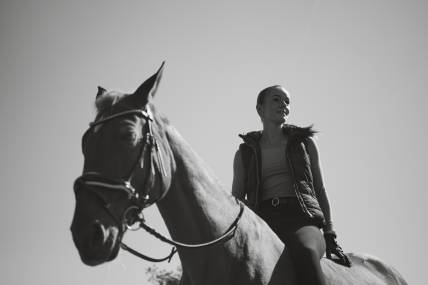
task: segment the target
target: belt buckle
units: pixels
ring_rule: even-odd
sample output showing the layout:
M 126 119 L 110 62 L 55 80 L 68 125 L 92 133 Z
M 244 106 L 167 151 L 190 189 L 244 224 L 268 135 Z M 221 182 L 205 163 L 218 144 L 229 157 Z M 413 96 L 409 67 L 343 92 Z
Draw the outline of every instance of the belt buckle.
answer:
M 277 207 L 280 203 L 280 201 L 278 197 L 274 197 L 276 198 L 272 198 L 271 203 L 271 204 L 273 207 Z

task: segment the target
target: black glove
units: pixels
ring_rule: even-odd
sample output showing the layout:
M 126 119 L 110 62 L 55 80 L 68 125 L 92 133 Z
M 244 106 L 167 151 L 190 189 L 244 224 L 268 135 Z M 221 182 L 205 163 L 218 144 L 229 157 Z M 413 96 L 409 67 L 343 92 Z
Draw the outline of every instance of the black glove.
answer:
M 329 231 L 324 233 L 324 237 L 326 242 L 326 254 L 327 258 L 335 262 L 344 266 L 351 267 L 351 263 L 349 259 L 344 253 L 341 247 L 337 244 L 336 239 L 336 235 L 334 231 Z M 332 255 L 333 254 L 337 257 L 333 257 Z

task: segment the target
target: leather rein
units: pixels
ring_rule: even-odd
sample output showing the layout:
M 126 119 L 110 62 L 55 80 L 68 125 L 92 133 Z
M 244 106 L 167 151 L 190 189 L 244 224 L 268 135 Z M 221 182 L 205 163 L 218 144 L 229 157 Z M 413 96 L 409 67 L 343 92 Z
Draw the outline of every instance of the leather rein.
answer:
M 117 224 L 123 236 L 126 230 L 136 231 L 141 228 L 162 241 L 173 246 L 169 255 L 163 258 L 151 258 L 137 251 L 121 242 L 121 248 L 140 258 L 153 262 L 170 261 L 173 256 L 177 251 L 177 248 L 201 248 L 222 242 L 228 240 L 234 236 L 240 219 L 243 213 L 244 207 L 243 203 L 238 200 L 240 208 L 239 212 L 236 218 L 229 228 L 219 237 L 208 242 L 196 244 L 189 244 L 175 241 L 166 237 L 159 233 L 154 229 L 145 224 L 145 220 L 142 213 L 143 209 L 155 203 L 163 197 L 158 197 L 152 201 L 149 201 L 150 197 L 149 194 L 150 190 L 153 186 L 155 175 L 153 156 L 153 151 L 156 152 L 158 163 L 163 175 L 166 176 L 164 166 L 160 149 L 152 130 L 153 115 L 147 106 L 147 110 L 133 109 L 108 116 L 97 120 L 89 124 L 89 129 L 84 133 L 86 134 L 95 127 L 112 120 L 118 118 L 131 115 L 136 115 L 147 120 L 147 131 L 143 138 L 143 143 L 140 148 L 139 155 L 136 160 L 125 179 L 112 179 L 104 176 L 100 173 L 96 172 L 84 172 L 81 176 L 77 178 L 74 184 L 75 193 L 79 189 L 86 189 L 91 191 L 103 205 L 103 209 L 109 214 Z M 131 202 L 129 207 L 124 210 L 119 219 L 110 209 L 111 205 L 102 195 L 92 187 L 115 191 L 123 191 Z M 138 165 L 143 165 L 144 159 L 148 154 L 150 158 L 147 169 L 148 175 L 144 185 L 145 191 L 141 193 L 137 192 L 132 183 L 133 178 Z M 77 187 L 79 184 L 85 186 L 81 188 Z

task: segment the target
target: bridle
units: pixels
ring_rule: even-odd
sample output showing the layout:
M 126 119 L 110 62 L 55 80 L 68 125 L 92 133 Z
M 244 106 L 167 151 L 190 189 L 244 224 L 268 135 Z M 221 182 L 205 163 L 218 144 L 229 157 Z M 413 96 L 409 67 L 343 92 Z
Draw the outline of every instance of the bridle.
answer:
M 83 173 L 75 182 L 75 190 L 78 189 L 77 185 L 81 184 L 94 193 L 103 203 L 104 208 L 114 219 L 122 231 L 130 228 L 134 219 L 127 215 L 132 213 L 137 215 L 146 207 L 156 202 L 160 197 L 149 202 L 149 192 L 153 185 L 150 185 L 154 180 L 155 175 L 152 151 L 156 151 L 159 165 L 164 175 L 166 174 L 163 166 L 163 162 L 159 147 L 153 133 L 151 124 L 153 120 L 152 113 L 148 107 L 146 110 L 134 109 L 118 113 L 102 118 L 90 123 L 89 127 L 84 136 L 91 131 L 97 126 L 117 118 L 132 115 L 136 115 L 147 120 L 147 130 L 143 137 L 143 142 L 140 147 L 139 154 L 136 159 L 125 178 L 121 179 L 113 179 L 103 176 L 101 173 L 92 171 Z M 124 192 L 131 202 L 129 207 L 125 209 L 120 220 L 111 212 L 110 205 L 99 192 L 95 191 L 93 187 L 99 187 L 104 189 Z M 144 160 L 148 153 L 150 160 L 147 170 L 148 172 L 147 179 L 143 188 L 145 192 L 141 193 L 137 192 L 132 183 L 135 174 L 138 167 Z
M 143 142 L 140 147 L 139 153 L 128 174 L 124 179 L 113 179 L 103 176 L 101 173 L 92 171 L 85 172 L 75 180 L 74 187 L 76 194 L 79 189 L 85 189 L 91 191 L 103 205 L 103 209 L 111 216 L 118 226 L 122 237 L 127 229 L 135 231 L 142 228 L 159 239 L 176 247 L 197 248 L 203 247 L 221 242 L 232 237 L 236 230 L 238 222 L 243 213 L 244 206 L 238 199 L 240 210 L 238 216 L 226 232 L 220 237 L 209 242 L 198 244 L 187 244 L 171 240 L 158 233 L 152 228 L 146 225 L 142 213 L 143 209 L 155 203 L 166 195 L 166 191 L 160 197 L 150 200 L 150 191 L 153 187 L 155 175 L 153 156 L 153 151 L 156 152 L 158 163 L 164 177 L 166 176 L 164 165 L 160 149 L 152 130 L 153 116 L 148 105 L 146 110 L 134 109 L 114 114 L 94 121 L 89 124 L 89 129 L 85 132 L 84 136 L 95 127 L 112 120 L 118 118 L 131 115 L 136 115 L 145 119 L 147 123 L 147 130 L 143 137 Z M 110 203 L 94 187 L 115 191 L 122 191 L 127 195 L 128 199 L 131 203 L 123 212 L 119 219 L 112 211 Z M 150 159 L 147 169 L 146 181 L 144 182 L 143 193 L 137 192 L 132 182 L 138 166 L 143 164 L 146 155 L 149 155 Z M 171 252 L 167 257 L 158 259 L 149 257 L 140 253 L 121 242 L 121 248 L 139 257 L 152 262 L 170 261 L 177 250 L 173 247 Z M 79 184 L 85 187 L 78 187 Z M 138 227 L 134 226 L 138 223 Z

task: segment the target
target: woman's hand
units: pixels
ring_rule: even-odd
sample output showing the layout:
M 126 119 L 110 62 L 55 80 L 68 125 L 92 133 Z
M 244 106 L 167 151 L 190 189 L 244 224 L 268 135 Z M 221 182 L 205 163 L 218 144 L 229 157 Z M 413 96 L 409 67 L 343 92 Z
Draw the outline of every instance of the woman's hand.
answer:
M 335 262 L 344 266 L 351 267 L 351 263 L 349 259 L 343 251 L 341 247 L 337 244 L 336 237 L 336 235 L 334 231 L 324 232 L 324 236 L 326 243 L 326 254 L 327 258 Z M 337 256 L 335 257 L 331 256 L 333 255 Z

